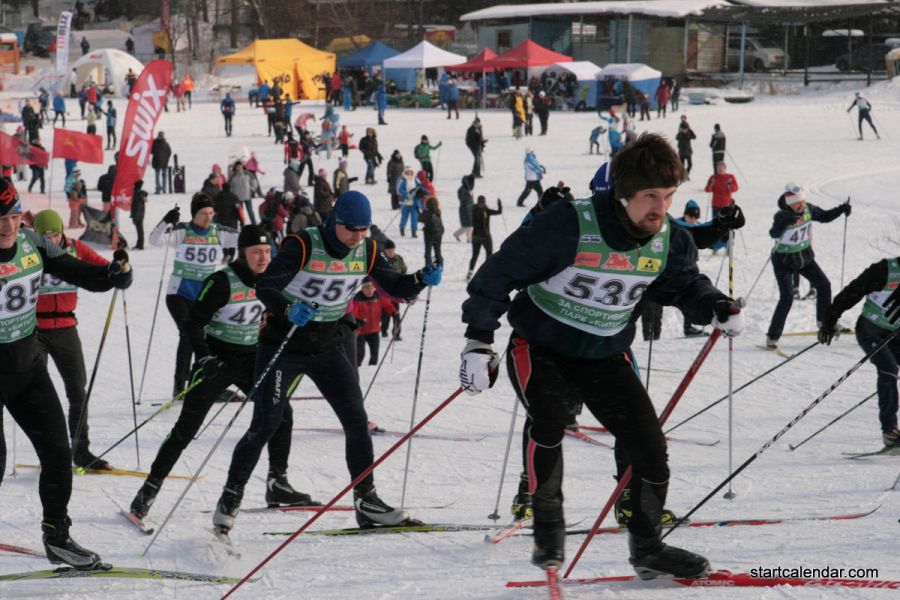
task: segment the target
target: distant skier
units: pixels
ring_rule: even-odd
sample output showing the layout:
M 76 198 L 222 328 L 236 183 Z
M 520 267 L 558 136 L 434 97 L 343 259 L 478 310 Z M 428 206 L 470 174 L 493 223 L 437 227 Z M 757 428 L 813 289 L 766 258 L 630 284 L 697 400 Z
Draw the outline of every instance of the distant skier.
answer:
M 852 307 L 865 297 L 865 303 L 855 326 L 855 334 L 858 343 L 865 353 L 872 352 L 890 336 L 900 328 L 900 322 L 890 320 L 885 309 L 889 296 L 900 287 L 900 259 L 894 257 L 884 259 L 872 264 L 835 297 L 824 318 L 819 329 L 818 338 L 821 343 L 829 345 L 839 334 L 838 320 L 844 312 Z M 886 447 L 900 447 L 900 431 L 897 426 L 898 396 L 897 376 L 900 369 L 900 339 L 894 338 L 885 347 L 869 359 L 877 370 L 877 388 L 882 439 Z
M 870 102 L 863 97 L 859 92 L 856 92 L 854 101 L 847 110 L 847 114 L 856 106 L 858 110 L 858 122 L 859 140 L 863 140 L 862 125 L 863 121 L 867 121 L 875 134 L 877 139 L 881 138 L 873 122 L 870 114 L 872 106 Z
M 785 322 L 793 302 L 793 273 L 798 272 L 817 290 L 816 319 L 821 323 L 831 302 L 831 288 L 828 278 L 816 262 L 811 244 L 811 227 L 813 221 L 825 223 L 831 222 L 843 214 L 850 215 L 851 207 L 849 203 L 844 203 L 826 211 L 806 201 L 806 190 L 794 183 L 788 183 L 785 192 L 778 198 L 778 206 L 769 235 L 777 241 L 772 253 L 772 263 L 780 297 L 775 309 L 766 338 L 766 348 L 774 350 L 782 334 Z
M 714 132 L 711 137 L 709 145 L 712 152 L 712 160 L 713 172 L 715 172 L 717 164 L 721 162 L 724 162 L 726 153 L 726 137 L 719 124 L 714 124 Z
M 226 136 L 232 136 L 232 123 L 235 112 L 235 103 L 228 92 L 220 104 L 220 110 L 223 116 Z

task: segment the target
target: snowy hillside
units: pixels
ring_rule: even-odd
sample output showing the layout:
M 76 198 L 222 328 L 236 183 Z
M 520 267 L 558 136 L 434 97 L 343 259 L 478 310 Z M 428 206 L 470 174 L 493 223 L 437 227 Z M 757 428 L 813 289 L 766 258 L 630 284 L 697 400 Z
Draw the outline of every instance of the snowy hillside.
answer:
M 705 180 L 711 173 L 708 139 L 716 122 L 728 135 L 729 168 L 741 185 L 736 197 L 749 221 L 735 243 L 735 290 L 744 296 L 766 260 L 775 202 L 789 180 L 810 187 L 812 203 L 827 208 L 852 197 L 853 213 L 848 221 L 845 284 L 872 262 L 899 251 L 900 85 L 881 84 L 867 91 L 883 140 L 856 141 L 855 118 L 843 113 L 853 100 L 848 91 L 758 98 L 748 105 L 681 106 L 696 133 L 694 176 L 679 189 L 671 213 L 676 216 L 692 197 L 706 210 Z M 734 481 L 735 500 L 715 496 L 693 519 L 806 517 L 855 513 L 881 506 L 873 515 L 853 521 L 801 522 L 763 527 L 681 528 L 666 540 L 707 556 L 714 567 L 743 572 L 756 567 L 876 567 L 879 579 L 900 580 L 896 557 L 900 491 L 886 492 L 900 472 L 897 457 L 845 461 L 840 453 L 881 448 L 875 399 L 794 453 L 789 447 L 875 390 L 875 369 L 868 363 Z M 243 586 L 236 597 L 327 599 L 367 598 L 506 599 L 545 598 L 545 590 L 507 590 L 505 582 L 542 576 L 530 563 L 531 538 L 517 536 L 496 546 L 483 543 L 484 532 L 468 532 L 338 537 L 301 536 L 261 572 L 262 580 Z M 104 491 L 126 506 L 140 485 L 139 478 L 76 476 L 70 509 L 73 537 L 113 564 L 242 576 L 283 541 L 262 532 L 293 531 L 306 519 L 299 513 L 240 514 L 232 537 L 244 557 L 228 558 L 209 532 L 210 514 L 222 488 L 234 445 L 250 423 L 250 409 L 243 413 L 146 558 L 137 557 L 149 540 L 123 521 Z M 413 443 L 406 503 L 412 507 L 451 504 L 443 509 L 412 509 L 413 516 L 435 523 L 490 524 L 514 398 L 505 370 L 494 389 L 477 397 L 461 395 L 424 431 L 479 439 L 468 442 L 418 439 Z M 412 149 L 423 133 L 444 146 L 433 154 L 446 231 L 444 283 L 433 291 L 416 419 L 423 417 L 456 389 L 459 354 L 464 344 L 460 312 L 470 248 L 449 235 L 458 227 L 456 189 L 473 162 L 463 139 L 474 112 L 450 121 L 438 110 L 389 110 L 377 136 L 385 162 L 395 147 L 413 165 Z M 475 193 L 504 200 L 504 216 L 491 219 L 495 245 L 517 226 L 526 212 L 514 203 L 524 185 L 522 162 L 528 146 L 548 168 L 547 186 L 563 179 L 581 197 L 600 159 L 585 152 L 595 113 L 553 112 L 547 136 L 513 140 L 508 110 L 481 112 L 487 144 L 485 178 L 477 180 Z M 844 336 L 830 347 L 815 348 L 734 397 L 734 465 L 740 465 L 863 355 L 852 336 Z M 266 135 L 265 115 L 240 101 L 232 138 L 225 138 L 217 105 L 199 103 L 188 113 L 164 113 L 159 125 L 188 171 L 189 192 L 197 191 L 213 163 L 225 164 L 231 146 L 243 144 L 256 153 L 264 170 L 263 188 L 282 185 L 282 148 Z M 683 515 L 728 474 L 727 402 L 679 429 L 669 447 L 671 472 L 668 507 Z M 123 314 L 117 308 L 91 402 L 92 450 L 100 453 L 133 426 Z M 370 418 L 391 431 L 408 428 L 425 301 L 409 309 L 402 335 L 366 402 Z M 228 587 L 172 582 L 91 579 L 0 583 L 1 598 L 216 598 Z M 566 521 L 588 528 L 614 487 L 612 451 L 566 438 Z M 291 484 L 324 503 L 348 483 L 341 435 L 295 432 L 289 472 Z M 41 549 L 36 469 L 20 469 L 12 478 L 14 424 L 7 414 L 4 424 L 8 448 L 7 474 L 0 489 L 0 542 Z M 669 599 L 676 598 L 875 598 L 890 592 L 845 589 L 703 590 L 615 584 L 566 590 L 566 598 Z M 734 381 L 737 386 L 783 360 L 760 349 L 778 295 L 771 267 L 767 266 L 746 310 L 748 328 L 734 343 Z M 164 248 L 131 252 L 136 280 L 126 296 L 136 382 L 140 377 L 160 277 Z M 681 313 L 666 309 L 662 339 L 653 346 L 650 394 L 659 410 L 665 404 L 704 341 L 681 339 Z M 138 420 L 147 417 L 171 392 L 177 331 L 163 304 L 159 313 Z M 727 393 L 728 344 L 720 341 L 670 419 L 674 423 Z M 630 574 L 625 535 L 596 537 L 573 574 L 579 577 Z M 375 186 L 354 185 L 371 197 L 377 226 L 385 227 L 412 270 L 423 265 L 422 238 L 400 237 L 380 167 Z M 80 293 L 79 328 L 90 373 L 111 295 Z M 836 294 L 840 286 L 843 220 L 813 226 L 814 248 Z M 185 453 L 173 473 L 186 476 L 198 467 L 238 405 L 231 405 Z M 140 431 L 140 467 L 145 471 L 177 415 L 177 406 Z M 399 504 L 405 451 L 400 451 L 375 472 L 379 493 L 389 503 Z M 293 402 L 295 427 L 338 427 L 328 403 L 311 400 Z M 521 465 L 518 429 L 500 503 L 501 524 L 506 524 Z M 150 196 L 145 224 L 148 232 L 176 202 L 187 215 L 190 195 Z M 816 328 L 813 302 L 795 302 L 785 331 L 810 331 Z M 186 484 L 169 480 L 157 499 L 149 518 L 158 526 Z M 0 552 L 0 574 L 48 568 L 42 559 Z M 264 505 L 265 456 L 246 488 L 244 508 Z M 376 121 L 376 113 L 363 108 L 342 117 L 358 141 Z M 107 456 L 117 468 L 138 468 L 131 439 Z M 312 529 L 355 527 L 351 512 L 324 515 Z M 636 124 L 674 139 L 678 117 L 659 120 Z M 55 162 L 53 205 L 64 215 L 61 160 Z M 723 259 L 703 251 L 699 266 L 715 281 Z M 15 461 L 35 464 L 35 453 L 19 431 Z M 782 337 L 781 347 L 792 354 L 815 342 L 813 337 Z M 360 152 L 351 150 L 350 175 L 365 178 Z M 91 188 L 106 166 L 81 165 Z M 646 367 L 648 347 L 639 337 L 632 349 Z M 376 456 L 393 444 L 395 438 L 375 437 Z M 572 558 L 583 536 L 569 536 L 566 557 Z M 363 365 L 359 376 L 366 387 L 375 368 Z M 339 158 L 315 162 L 332 174 Z M 299 394 L 317 397 L 315 387 L 304 381 Z M 495 347 L 502 350 L 509 332 L 505 324 Z M 124 219 L 123 235 L 134 240 L 132 223 Z M 842 322 L 852 327 L 859 309 L 847 313 Z M 28 196 L 29 207 L 43 208 L 45 200 Z M 711 448 L 690 441 L 722 440 Z M 77 103 L 68 100 L 70 113 L 77 116 Z M 718 285 L 727 290 L 727 268 Z

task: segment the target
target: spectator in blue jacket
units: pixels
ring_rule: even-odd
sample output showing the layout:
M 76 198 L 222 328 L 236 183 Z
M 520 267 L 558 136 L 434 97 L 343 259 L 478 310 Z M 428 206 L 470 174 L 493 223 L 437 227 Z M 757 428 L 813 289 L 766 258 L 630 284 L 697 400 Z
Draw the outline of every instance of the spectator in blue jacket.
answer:
M 445 92 L 446 96 L 447 110 L 447 119 L 451 119 L 451 112 L 455 112 L 456 119 L 459 119 L 458 100 L 459 102 L 459 91 L 456 80 L 454 78 L 450 78 L 447 83 Z
M 541 180 L 547 169 L 540 164 L 532 148 L 527 148 L 524 163 L 526 186 L 517 201 L 517 206 L 521 207 L 524 206 L 524 202 L 532 190 L 536 190 L 539 200 L 543 193 L 543 189 L 541 185 Z
M 386 92 L 383 81 L 378 87 L 375 94 L 375 102 L 378 113 L 378 125 L 387 125 L 384 119 L 384 115 L 387 107 Z
M 232 132 L 232 120 L 236 110 L 236 106 L 233 99 L 231 98 L 230 93 L 226 93 L 225 97 L 220 104 L 220 110 L 223 116 L 226 136 L 231 136 Z
M 264 105 L 269 101 L 270 97 L 270 88 L 266 79 L 258 88 L 258 95 L 259 101 Z
M 417 237 L 418 221 L 418 208 L 416 204 L 415 196 L 418 189 L 414 174 L 414 170 L 411 166 L 407 166 L 404 170 L 403 176 L 398 179 L 397 186 L 397 193 L 400 199 L 401 214 L 400 229 L 401 236 L 405 236 L 405 227 L 409 221 L 411 229 L 413 239 Z
M 55 113 L 53 123 L 55 125 L 58 118 L 62 117 L 62 126 L 65 127 L 65 120 L 66 112 L 65 101 L 62 92 L 57 92 L 52 101 L 52 106 Z
M 112 101 L 107 101 L 107 109 L 105 113 L 107 140 L 107 149 L 111 150 L 115 149 L 117 142 L 116 128 L 117 120 L 117 112 L 113 105 Z

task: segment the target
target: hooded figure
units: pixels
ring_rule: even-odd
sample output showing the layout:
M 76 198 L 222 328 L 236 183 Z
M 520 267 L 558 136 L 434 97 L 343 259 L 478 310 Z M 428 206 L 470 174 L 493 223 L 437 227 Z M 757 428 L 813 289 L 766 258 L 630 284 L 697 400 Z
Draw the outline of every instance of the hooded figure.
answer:
M 473 194 L 475 179 L 473 175 L 462 176 L 461 185 L 458 189 L 457 194 L 459 202 L 459 214 L 460 228 L 456 230 L 453 234 L 457 241 L 460 241 L 460 236 L 465 234 L 467 243 L 471 242 L 472 232 L 472 210 L 474 202 Z

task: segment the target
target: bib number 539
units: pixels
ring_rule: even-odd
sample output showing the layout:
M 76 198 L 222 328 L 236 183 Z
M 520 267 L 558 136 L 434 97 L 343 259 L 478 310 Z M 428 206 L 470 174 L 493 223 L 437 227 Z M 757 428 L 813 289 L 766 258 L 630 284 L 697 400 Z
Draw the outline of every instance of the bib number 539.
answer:
M 624 281 L 617 279 L 609 279 L 579 274 L 573 277 L 564 287 L 564 293 L 579 300 L 590 300 L 608 306 L 629 306 L 637 303 L 648 286 L 648 282 L 637 282 L 629 287 Z

